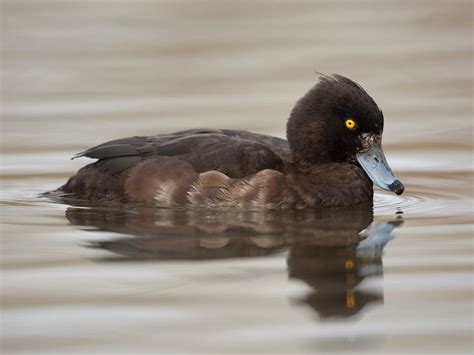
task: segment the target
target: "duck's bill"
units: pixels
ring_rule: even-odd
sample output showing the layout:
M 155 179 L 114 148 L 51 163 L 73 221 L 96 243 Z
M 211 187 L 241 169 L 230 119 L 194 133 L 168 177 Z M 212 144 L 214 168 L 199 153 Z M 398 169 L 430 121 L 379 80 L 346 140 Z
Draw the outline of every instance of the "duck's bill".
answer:
M 373 182 L 375 184 L 382 189 L 394 192 L 398 195 L 402 194 L 404 190 L 404 186 L 394 174 L 387 162 L 381 146 L 381 143 L 376 141 L 372 143 L 368 149 L 364 152 L 357 153 L 356 156 L 358 162 Z

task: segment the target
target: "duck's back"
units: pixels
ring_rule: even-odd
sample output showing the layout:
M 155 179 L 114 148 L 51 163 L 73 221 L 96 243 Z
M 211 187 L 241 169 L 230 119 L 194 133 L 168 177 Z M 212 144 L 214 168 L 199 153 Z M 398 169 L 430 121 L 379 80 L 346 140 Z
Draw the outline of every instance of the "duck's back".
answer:
M 155 159 L 154 172 L 158 169 L 164 173 L 175 175 L 176 183 L 186 184 L 196 174 L 212 171 L 217 171 L 231 178 L 240 178 L 254 174 L 266 169 L 281 171 L 285 160 L 289 158 L 290 152 L 287 141 L 280 138 L 245 131 L 235 130 L 195 129 L 168 134 L 149 136 L 124 138 L 107 142 L 77 154 L 75 158 L 84 157 L 97 159 L 97 161 L 84 167 L 57 191 L 63 194 L 67 194 L 79 199 L 110 201 L 127 201 L 126 185 L 127 179 L 132 173 L 135 177 L 138 171 L 146 175 L 146 169 L 140 169 L 144 162 L 148 162 Z M 169 157 L 163 163 L 159 163 L 161 157 Z

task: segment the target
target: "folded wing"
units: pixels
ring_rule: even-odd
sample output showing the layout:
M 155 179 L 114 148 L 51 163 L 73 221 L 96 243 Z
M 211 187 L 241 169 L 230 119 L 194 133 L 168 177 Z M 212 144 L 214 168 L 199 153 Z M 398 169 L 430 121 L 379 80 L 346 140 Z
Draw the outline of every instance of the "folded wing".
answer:
M 283 161 L 289 157 L 290 153 L 287 141 L 280 138 L 243 131 L 206 129 L 195 129 L 168 134 L 144 137 L 134 137 L 119 139 L 107 142 L 77 154 L 74 158 L 87 157 L 99 160 L 92 165 L 102 172 L 113 175 L 132 167 L 141 161 L 147 159 L 166 156 L 175 157 L 191 164 L 197 173 L 213 170 L 217 170 L 233 178 L 240 178 L 257 172 L 264 169 L 282 170 Z

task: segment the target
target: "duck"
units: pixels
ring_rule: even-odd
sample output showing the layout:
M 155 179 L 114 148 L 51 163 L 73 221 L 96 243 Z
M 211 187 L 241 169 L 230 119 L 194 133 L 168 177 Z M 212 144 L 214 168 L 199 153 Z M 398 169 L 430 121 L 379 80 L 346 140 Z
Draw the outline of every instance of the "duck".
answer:
M 321 74 L 313 87 L 297 101 L 288 118 L 286 129 L 286 139 L 242 130 L 200 128 L 149 136 L 137 136 L 109 141 L 76 154 L 72 159 L 85 157 L 97 160 L 84 166 L 63 185 L 54 191 L 55 195 L 65 198 L 98 202 L 115 202 L 152 205 L 159 207 L 213 207 L 255 209 L 269 209 L 353 206 L 373 201 L 374 185 L 399 195 L 403 193 L 404 186 L 391 169 L 382 150 L 382 136 L 384 124 L 384 113 L 360 84 L 340 74 L 325 75 Z

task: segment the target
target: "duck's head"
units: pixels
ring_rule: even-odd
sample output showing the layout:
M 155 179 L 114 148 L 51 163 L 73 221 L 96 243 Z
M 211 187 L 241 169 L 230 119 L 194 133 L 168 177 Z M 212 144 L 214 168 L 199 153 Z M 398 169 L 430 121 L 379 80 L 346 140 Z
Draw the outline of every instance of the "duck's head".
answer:
M 310 163 L 350 162 L 360 165 L 375 184 L 381 188 L 400 194 L 404 192 L 404 186 L 396 177 L 389 166 L 384 155 L 381 144 L 384 121 L 383 113 L 375 102 L 361 86 L 348 78 L 337 74 L 330 76 L 322 75 L 318 83 L 302 98 L 298 101 L 291 113 L 287 126 L 287 137 L 293 155 Z

